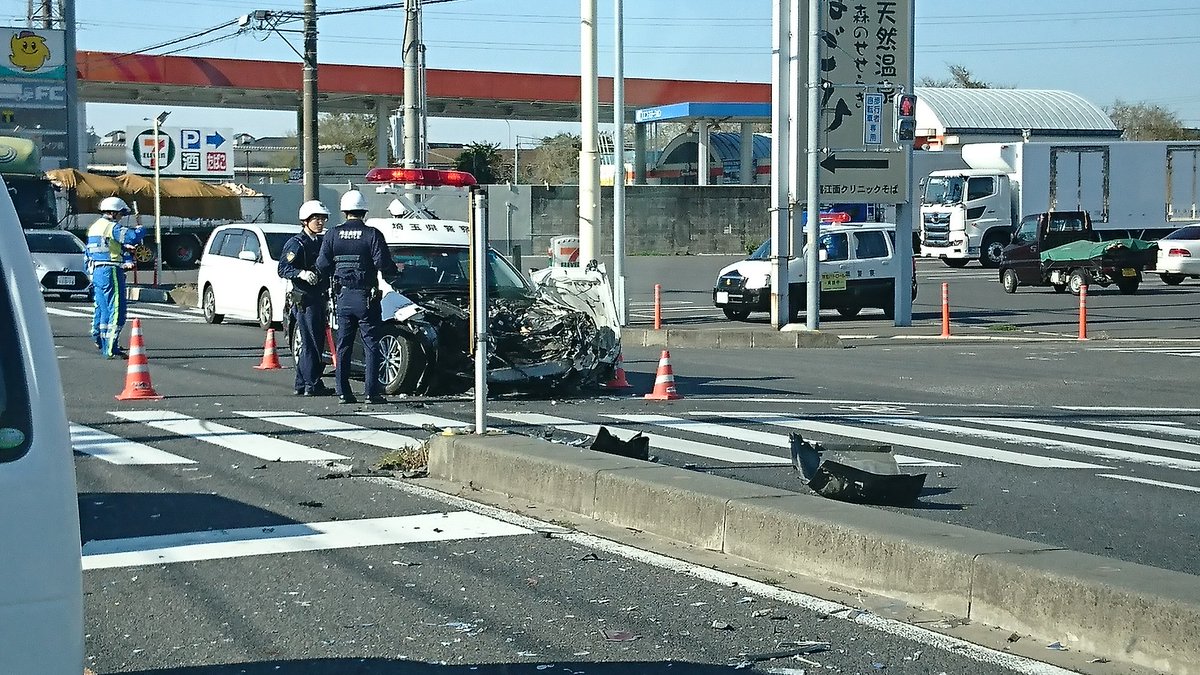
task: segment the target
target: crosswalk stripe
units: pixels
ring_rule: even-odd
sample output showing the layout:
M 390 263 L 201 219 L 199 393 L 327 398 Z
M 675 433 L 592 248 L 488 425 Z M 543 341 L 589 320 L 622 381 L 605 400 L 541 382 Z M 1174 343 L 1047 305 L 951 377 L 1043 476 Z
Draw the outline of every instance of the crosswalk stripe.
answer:
M 1089 440 L 1128 444 L 1200 456 L 1200 446 L 1193 444 L 1149 437 L 1054 425 L 1019 419 L 997 418 L 965 418 L 964 421 L 1073 437 L 1081 437 Z
M 645 433 L 652 447 L 665 450 L 732 463 L 771 464 L 790 465 L 791 461 L 787 458 L 681 439 L 650 433 Z M 525 424 L 551 426 L 561 430 L 588 436 L 595 436 L 602 425 L 582 423 L 571 419 L 535 413 L 495 413 L 495 417 Z M 609 430 L 624 441 L 637 434 L 632 430 L 610 428 Z
M 1037 468 L 1103 469 L 1108 467 L 1078 461 L 1020 453 L 957 442 L 865 428 L 849 425 L 815 421 L 800 420 L 776 413 L 742 412 L 693 412 L 694 415 L 734 417 L 781 426 L 807 432 L 854 438 L 874 442 L 914 448 L 979 459 L 983 459 Z
M 1124 481 L 1173 489 L 1200 493 L 1200 487 L 1190 486 L 1144 478 L 1115 474 L 1096 474 L 1099 476 Z
M 348 521 L 335 521 L 193 532 L 119 539 L 90 541 L 82 546 L 83 569 L 88 570 L 211 560 L 260 555 L 438 541 L 448 541 L 532 534 L 531 530 L 476 513 L 457 511 Z
M 84 425 L 70 424 L 70 433 L 73 449 L 77 452 L 89 455 L 112 464 L 125 465 L 149 465 L 194 464 L 194 460 L 172 454 L 144 444 L 132 441 Z
M 413 437 L 364 427 L 340 421 L 293 411 L 233 411 L 237 415 L 266 421 L 304 431 L 323 434 L 332 437 L 391 450 L 403 448 L 416 448 L 422 445 L 423 441 Z
M 129 313 L 136 312 L 147 315 L 157 317 L 175 319 L 181 319 L 194 320 L 195 317 L 186 316 L 184 313 L 177 311 L 169 311 L 149 308 L 144 306 L 138 306 L 127 310 Z
M 615 418 L 637 423 L 649 424 L 682 431 L 693 432 L 723 438 L 734 438 L 790 450 L 790 438 L 786 435 L 763 432 L 744 428 L 660 415 L 605 415 Z M 949 467 L 954 465 L 895 453 L 897 464 L 915 466 Z
M 112 416 L 139 423 L 183 436 L 189 436 L 195 439 L 268 461 L 317 461 L 347 459 L 343 456 L 288 441 L 248 432 L 214 422 L 195 418 L 169 411 L 143 410 L 109 411 Z
M 1181 423 L 1161 421 L 1156 423 L 1116 422 L 1101 423 L 1100 426 L 1112 427 L 1136 431 L 1142 431 L 1161 434 L 1200 439 L 1200 430 L 1177 426 Z
M 1082 453 L 1104 459 L 1135 462 L 1143 464 L 1183 470 L 1200 472 L 1200 462 L 1090 445 L 1050 438 L 1037 437 L 986 429 L 975 428 L 907 418 L 856 418 L 865 423 L 879 425 L 886 425 L 945 434 L 981 438 L 1015 444 L 1038 446 Z
M 55 307 L 45 307 L 48 314 L 59 316 L 63 316 L 75 318 L 86 317 L 90 317 L 93 313 L 90 311 L 85 312 L 72 311 L 67 309 L 63 309 Z
M 426 426 L 433 426 L 440 429 L 449 428 L 460 428 L 473 426 L 474 422 L 464 422 L 459 420 L 421 413 L 392 414 L 388 413 L 367 413 L 372 417 L 414 428 L 422 428 Z

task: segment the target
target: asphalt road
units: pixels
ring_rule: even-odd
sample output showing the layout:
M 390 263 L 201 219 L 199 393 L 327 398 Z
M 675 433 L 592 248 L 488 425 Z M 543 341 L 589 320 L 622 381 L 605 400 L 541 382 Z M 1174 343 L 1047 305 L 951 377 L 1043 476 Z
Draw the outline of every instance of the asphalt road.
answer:
M 251 325 L 206 326 L 192 313 L 136 305 L 130 314 L 143 317 L 153 385 L 165 400 L 117 402 L 126 364 L 97 358 L 87 336 L 87 320 L 69 303 L 54 303 L 52 316 L 69 414 L 75 429 L 85 566 L 88 666 L 98 673 L 182 673 L 204 675 L 287 673 L 388 675 L 396 673 L 722 673 L 795 641 L 827 641 L 830 650 L 794 659 L 767 659 L 743 671 L 793 673 L 812 666 L 845 673 L 1061 673 L 1065 671 L 1001 651 L 984 650 L 915 625 L 919 613 L 906 609 L 861 613 L 850 609 L 863 601 L 850 594 L 840 606 L 739 577 L 663 559 L 641 551 L 427 491 L 412 482 L 328 476 L 371 464 L 386 450 L 422 437 L 421 423 L 469 419 L 467 401 L 398 401 L 385 406 L 338 406 L 333 400 L 290 397 L 291 370 L 257 371 L 263 333 Z M 597 398 L 555 401 L 497 401 L 497 410 L 578 416 L 633 410 L 687 414 L 685 406 L 649 407 L 639 401 Z M 750 368 L 752 362 L 770 363 L 772 352 L 744 353 L 702 378 L 713 393 L 729 394 L 747 386 L 777 393 L 803 390 Z M 980 627 L 978 639 L 1091 673 L 1134 672 L 1023 640 L 1013 643 Z M 691 391 L 705 354 L 681 354 L 680 368 Z M 645 384 L 650 352 L 636 349 L 631 355 L 634 382 Z M 741 382 L 720 383 L 723 369 L 746 369 Z M 689 398 L 696 411 L 713 405 Z

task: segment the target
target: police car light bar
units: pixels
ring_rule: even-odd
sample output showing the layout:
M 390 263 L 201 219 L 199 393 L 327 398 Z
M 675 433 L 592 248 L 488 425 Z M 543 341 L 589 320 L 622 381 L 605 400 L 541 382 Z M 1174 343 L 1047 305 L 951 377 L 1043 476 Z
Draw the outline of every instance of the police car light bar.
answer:
M 820 213 L 820 223 L 846 223 L 851 221 L 851 217 L 850 214 L 843 212 L 834 212 L 830 213 Z
M 461 171 L 414 168 L 386 167 L 370 169 L 366 175 L 366 182 L 374 183 L 411 184 L 425 186 L 441 186 L 464 187 L 476 184 L 476 179 L 471 173 Z

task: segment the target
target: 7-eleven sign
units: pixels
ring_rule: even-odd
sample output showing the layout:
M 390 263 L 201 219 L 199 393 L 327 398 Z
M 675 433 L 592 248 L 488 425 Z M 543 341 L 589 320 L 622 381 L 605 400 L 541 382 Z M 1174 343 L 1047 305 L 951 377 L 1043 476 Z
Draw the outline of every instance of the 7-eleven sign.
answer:
M 162 170 L 166 170 L 175 159 L 175 144 L 170 136 L 160 132 L 156 140 L 153 129 L 141 132 L 135 139 L 133 144 L 134 158 L 141 167 L 152 170 L 157 166 Z

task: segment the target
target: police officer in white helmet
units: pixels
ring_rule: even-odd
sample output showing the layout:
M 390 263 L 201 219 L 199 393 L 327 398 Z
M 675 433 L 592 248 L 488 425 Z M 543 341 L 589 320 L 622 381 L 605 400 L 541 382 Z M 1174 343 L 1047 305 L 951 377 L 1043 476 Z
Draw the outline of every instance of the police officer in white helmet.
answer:
M 112 196 L 102 200 L 98 208 L 102 215 L 88 230 L 86 253 L 94 293 L 94 310 L 92 332 L 93 341 L 103 356 L 110 359 L 125 356 L 126 352 L 119 345 L 120 333 L 126 320 L 127 301 L 125 287 L 125 270 L 135 267 L 131 249 L 144 238 L 144 229 L 139 226 L 130 227 L 121 224 L 121 220 L 131 211 L 123 199 Z
M 369 403 L 386 403 L 380 378 L 382 359 L 379 342 L 382 325 L 379 286 L 380 274 L 390 286 L 397 286 L 400 280 L 400 272 L 390 254 L 382 233 L 364 222 L 368 207 L 364 196 L 359 190 L 350 190 L 341 196 L 340 208 L 346 220 L 328 233 L 322 243 L 317 262 L 318 272 L 332 279 L 337 328 L 336 389 L 341 403 L 353 403 L 357 401 L 350 388 L 349 375 L 352 349 L 356 331 L 362 335 L 365 360 L 365 396 Z
M 310 200 L 302 204 L 298 213 L 303 229 L 284 245 L 278 265 L 278 275 L 291 281 L 290 302 L 290 320 L 297 329 L 299 339 L 295 343 L 298 353 L 294 354 L 296 369 L 294 394 L 298 396 L 324 396 L 333 392 L 320 381 L 324 370 L 323 355 L 328 324 L 326 307 L 329 295 L 329 280 L 316 271 L 316 263 L 329 214 L 328 210 L 319 200 Z

